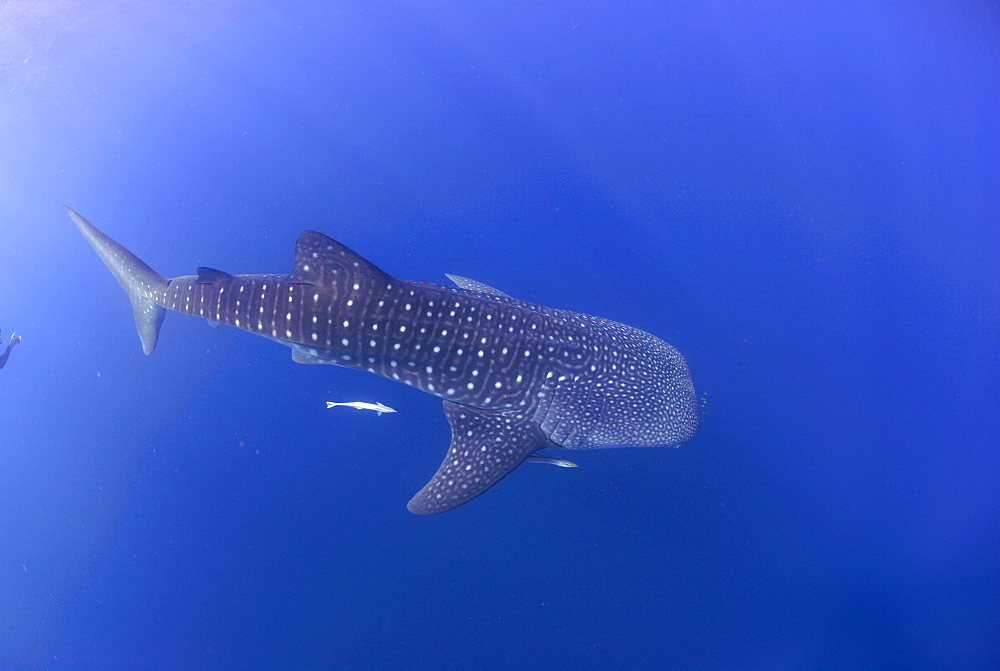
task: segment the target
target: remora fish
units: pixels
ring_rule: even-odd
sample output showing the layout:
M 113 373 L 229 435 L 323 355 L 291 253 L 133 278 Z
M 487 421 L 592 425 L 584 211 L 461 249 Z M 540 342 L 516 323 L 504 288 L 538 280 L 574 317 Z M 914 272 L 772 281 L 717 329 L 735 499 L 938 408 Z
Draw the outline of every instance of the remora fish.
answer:
M 535 453 L 533 453 L 524 459 L 526 463 L 539 463 L 552 465 L 565 468 L 574 468 L 578 466 L 577 464 L 563 459 L 545 456 Z
M 379 402 L 371 403 L 358 401 L 348 402 L 331 402 L 327 401 L 326 405 L 328 409 L 339 406 L 350 407 L 361 410 L 368 410 L 375 411 L 379 416 L 383 413 L 394 413 L 398 411 Z
M 72 220 L 128 294 L 145 354 L 152 353 L 167 309 L 242 329 L 288 345 L 297 363 L 338 365 L 366 370 L 440 396 L 452 433 L 450 448 L 435 475 L 407 504 L 410 512 L 429 515 L 450 510 L 483 493 L 539 449 L 549 447 L 580 449 L 626 446 L 677 446 L 693 437 L 699 423 L 698 402 L 686 362 L 677 350 L 653 335 L 613 321 L 519 301 L 475 280 L 449 275 L 456 287 L 395 279 L 337 241 L 315 231 L 303 231 L 297 239 L 293 269 L 286 275 L 234 275 L 208 268 L 197 268 L 197 275 L 166 279 L 70 209 Z

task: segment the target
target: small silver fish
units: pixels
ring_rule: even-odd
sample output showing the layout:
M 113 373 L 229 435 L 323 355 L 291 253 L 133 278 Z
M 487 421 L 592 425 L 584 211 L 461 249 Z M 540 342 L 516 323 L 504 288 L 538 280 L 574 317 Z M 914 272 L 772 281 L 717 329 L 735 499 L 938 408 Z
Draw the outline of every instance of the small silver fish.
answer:
M 543 463 L 565 468 L 574 468 L 578 466 L 577 464 L 567 460 L 541 455 L 536 453 L 532 453 L 524 460 L 529 463 Z
M 336 406 L 341 406 L 352 407 L 361 410 L 368 410 L 375 411 L 380 417 L 382 413 L 395 413 L 397 411 L 379 402 L 371 403 L 358 401 L 348 402 L 330 402 L 326 402 L 327 408 L 332 408 Z

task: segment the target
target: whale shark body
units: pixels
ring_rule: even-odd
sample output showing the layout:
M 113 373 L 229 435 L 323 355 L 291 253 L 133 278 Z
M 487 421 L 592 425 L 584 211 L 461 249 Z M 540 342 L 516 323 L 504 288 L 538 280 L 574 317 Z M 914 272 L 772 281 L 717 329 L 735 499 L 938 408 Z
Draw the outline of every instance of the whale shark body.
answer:
M 249 331 L 289 346 L 296 363 L 330 364 L 366 370 L 441 397 L 451 429 L 451 443 L 436 474 L 407 504 L 411 513 L 432 514 L 448 511 L 480 495 L 543 447 L 582 449 L 628 446 L 677 446 L 691 438 L 698 428 L 700 413 L 688 366 L 679 351 L 653 335 L 613 321 L 518 300 L 475 280 L 449 275 L 456 287 L 396 279 L 343 245 L 319 232 L 304 231 L 297 238 L 293 269 L 286 275 L 234 275 L 208 268 L 198 268 L 196 275 L 166 279 L 68 207 L 73 222 L 128 294 L 145 354 L 152 353 L 167 309 Z

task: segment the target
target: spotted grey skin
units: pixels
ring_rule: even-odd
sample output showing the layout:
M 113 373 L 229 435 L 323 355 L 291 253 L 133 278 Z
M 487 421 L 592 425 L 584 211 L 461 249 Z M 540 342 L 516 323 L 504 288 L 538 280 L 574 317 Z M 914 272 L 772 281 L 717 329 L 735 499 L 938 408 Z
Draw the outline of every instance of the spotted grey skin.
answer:
M 166 309 L 249 331 L 290 346 L 296 363 L 331 364 L 366 370 L 441 397 L 452 434 L 450 447 L 438 471 L 407 505 L 413 513 L 432 514 L 450 510 L 481 494 L 539 449 L 549 447 L 580 449 L 623 446 L 677 446 L 692 437 L 700 422 L 696 396 L 686 362 L 677 350 L 655 336 L 617 322 L 519 301 L 475 280 L 449 275 L 456 287 L 408 281 L 391 277 L 349 249 L 321 233 L 306 231 L 298 236 L 293 270 L 286 275 L 236 275 L 201 267 L 196 275 L 166 279 L 70 209 L 72 220 L 129 295 L 145 354 L 153 351 Z

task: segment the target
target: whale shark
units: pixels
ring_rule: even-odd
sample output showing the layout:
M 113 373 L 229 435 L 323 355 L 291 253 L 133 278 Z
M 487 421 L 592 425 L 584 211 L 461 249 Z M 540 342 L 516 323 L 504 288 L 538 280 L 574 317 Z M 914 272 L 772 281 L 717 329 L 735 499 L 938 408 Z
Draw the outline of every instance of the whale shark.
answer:
M 699 427 L 700 411 L 689 368 L 682 354 L 655 335 L 610 320 L 518 300 L 486 284 L 457 275 L 447 275 L 455 287 L 395 278 L 347 247 L 322 233 L 305 230 L 296 239 L 293 268 L 286 274 L 234 274 L 199 266 L 195 275 L 165 278 L 70 208 L 66 208 L 73 222 L 129 296 L 144 353 L 153 353 L 164 316 L 168 310 L 245 330 L 290 347 L 293 361 L 303 364 L 330 364 L 368 371 L 441 397 L 452 438 L 439 469 L 406 505 L 410 512 L 427 515 L 449 511 L 479 496 L 525 461 L 554 463 L 563 461 L 536 454 L 543 448 L 676 447 L 690 439 Z

